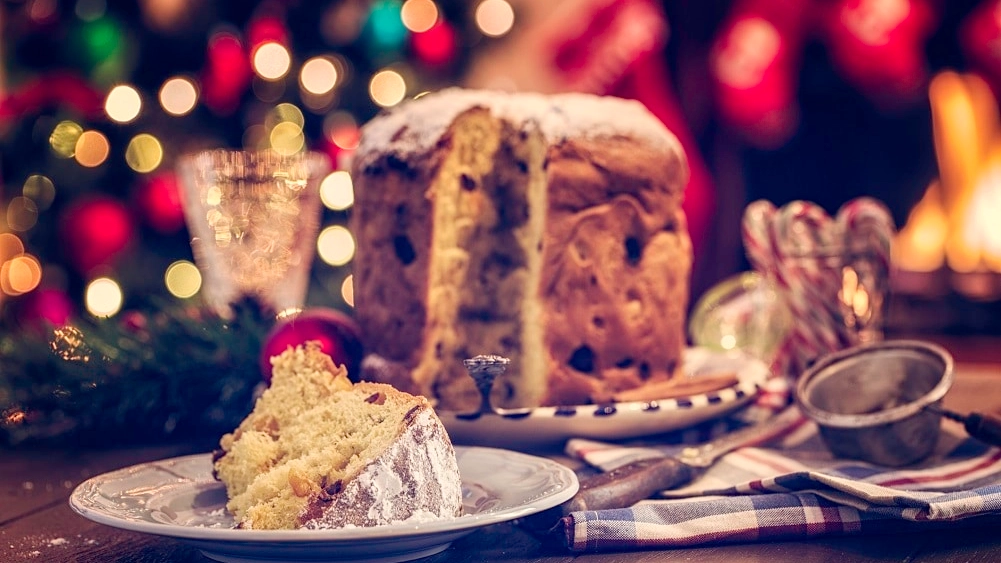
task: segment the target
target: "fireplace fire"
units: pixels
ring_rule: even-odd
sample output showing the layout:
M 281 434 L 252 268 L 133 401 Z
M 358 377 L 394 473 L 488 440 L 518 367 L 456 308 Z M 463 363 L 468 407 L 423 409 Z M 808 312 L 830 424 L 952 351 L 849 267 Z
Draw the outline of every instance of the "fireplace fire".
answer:
M 893 261 L 895 268 L 893 286 L 896 293 L 926 297 L 939 297 L 954 292 L 968 300 L 980 302 L 1001 300 L 1001 119 L 996 98 L 986 82 L 978 76 L 951 72 L 940 73 L 932 80 L 929 91 L 939 178 L 931 183 L 923 197 L 911 211 L 894 244 Z

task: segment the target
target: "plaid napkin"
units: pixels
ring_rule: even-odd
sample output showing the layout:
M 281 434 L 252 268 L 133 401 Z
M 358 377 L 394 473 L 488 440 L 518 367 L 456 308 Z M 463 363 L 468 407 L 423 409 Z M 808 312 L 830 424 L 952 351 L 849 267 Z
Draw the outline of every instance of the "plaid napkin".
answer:
M 803 538 L 816 536 L 890 531 L 945 523 L 981 521 L 979 517 L 1001 515 L 1001 451 L 967 438 L 959 426 L 946 421 L 936 452 L 921 465 L 904 468 L 887 468 L 856 461 L 836 460 L 825 448 L 813 423 L 801 418 L 787 434 L 766 447 L 746 447 L 727 454 L 691 485 L 662 493 L 663 499 L 645 501 L 626 509 L 574 512 L 564 520 L 568 548 L 578 552 L 671 547 L 716 543 Z M 580 439 L 568 441 L 566 453 L 605 471 L 639 459 L 674 454 L 684 445 L 611 444 Z

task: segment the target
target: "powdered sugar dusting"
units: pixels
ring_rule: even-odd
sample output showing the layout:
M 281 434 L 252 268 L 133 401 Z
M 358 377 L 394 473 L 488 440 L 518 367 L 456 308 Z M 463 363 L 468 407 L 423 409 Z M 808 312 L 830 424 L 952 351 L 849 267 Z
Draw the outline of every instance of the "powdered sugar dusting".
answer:
M 510 122 L 519 128 L 535 124 L 550 144 L 569 138 L 595 138 L 619 135 L 634 137 L 653 146 L 671 147 L 680 150 L 680 144 L 671 132 L 639 102 L 618 98 L 579 93 L 547 95 L 532 93 L 510 93 L 495 91 L 450 88 L 402 104 L 373 119 L 364 128 L 356 157 L 363 166 L 382 153 L 390 152 L 402 155 L 418 154 L 428 150 L 436 144 L 448 127 L 461 112 L 477 107 L 487 108 L 494 116 Z
M 304 528 L 315 529 L 340 528 L 350 526 L 370 526 L 400 523 L 417 523 L 457 517 L 460 513 L 462 504 L 461 482 L 454 451 L 440 422 L 430 408 L 424 407 L 395 442 L 380 456 L 371 463 L 323 508 L 322 516 L 304 523 Z

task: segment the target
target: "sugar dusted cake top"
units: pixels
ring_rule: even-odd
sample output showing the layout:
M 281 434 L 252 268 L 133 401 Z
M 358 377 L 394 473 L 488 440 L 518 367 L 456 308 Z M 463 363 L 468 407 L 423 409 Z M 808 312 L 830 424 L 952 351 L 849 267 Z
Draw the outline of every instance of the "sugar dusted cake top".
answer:
M 536 124 L 549 143 L 557 143 L 568 138 L 595 138 L 613 136 L 629 136 L 651 146 L 668 148 L 681 152 L 680 145 L 676 138 L 645 106 L 634 100 L 580 93 L 569 93 L 548 95 L 535 93 L 511 93 L 496 91 L 450 88 L 408 101 L 381 114 L 365 125 L 357 156 L 364 161 L 377 157 L 379 153 L 392 152 L 400 155 L 419 154 L 432 148 L 459 114 L 475 107 L 486 107 L 497 117 L 517 125 Z

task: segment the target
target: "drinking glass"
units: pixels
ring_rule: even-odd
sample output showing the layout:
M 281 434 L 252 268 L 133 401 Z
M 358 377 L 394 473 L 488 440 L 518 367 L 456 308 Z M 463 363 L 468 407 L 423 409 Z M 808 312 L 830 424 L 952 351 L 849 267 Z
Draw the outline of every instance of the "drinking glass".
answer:
M 183 157 L 179 164 L 179 174 L 183 185 L 184 209 L 195 260 L 203 276 L 203 299 L 222 316 L 229 316 L 231 303 L 243 297 L 253 297 L 276 312 L 299 308 L 304 304 L 320 218 L 319 182 L 330 170 L 328 159 L 322 154 L 310 152 L 285 155 L 272 151 L 251 151 L 214 149 Z

